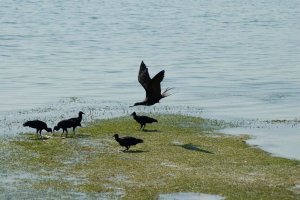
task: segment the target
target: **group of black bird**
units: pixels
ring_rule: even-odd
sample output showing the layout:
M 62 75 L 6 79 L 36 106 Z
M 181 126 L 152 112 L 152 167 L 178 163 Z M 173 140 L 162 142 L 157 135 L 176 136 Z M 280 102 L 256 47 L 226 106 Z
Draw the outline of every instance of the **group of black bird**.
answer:
M 61 121 L 57 123 L 57 124 L 53 129 L 48 127 L 46 123 L 42 121 L 38 120 L 28 121 L 23 124 L 24 127 L 29 127 L 34 128 L 36 129 L 36 133 L 39 134 L 40 138 L 41 137 L 43 136 L 41 134 L 42 130 L 46 130 L 48 132 L 54 133 L 54 131 L 59 131 L 61 128 L 63 131 L 61 135 L 62 136 L 64 132 L 66 132 L 66 136 L 67 138 L 68 130 L 66 129 L 71 128 L 73 128 L 73 132 L 75 135 L 75 131 L 76 127 L 80 126 L 81 128 L 82 115 L 85 114 L 81 111 L 80 111 L 77 117 L 64 120 Z
M 141 105 L 148 106 L 154 105 L 155 103 L 159 103 L 160 100 L 170 95 L 171 94 L 166 93 L 173 88 L 168 88 L 163 92 L 161 92 L 161 88 L 160 84 L 163 80 L 165 71 L 163 70 L 157 74 L 151 79 L 147 68 L 143 61 L 142 61 L 140 65 L 138 76 L 138 80 L 145 90 L 146 94 L 144 101 L 136 102 L 132 107 Z M 68 133 L 68 128 L 73 128 L 74 135 L 76 127 L 81 126 L 82 116 L 84 114 L 81 110 L 77 117 L 63 120 L 57 123 L 57 124 L 53 129 L 49 128 L 45 122 L 38 120 L 28 121 L 23 124 L 24 127 L 28 127 L 35 128 L 38 136 L 42 138 L 41 131 L 45 130 L 54 134 L 55 131 L 63 130 L 61 136 L 63 136 L 63 133 L 66 132 L 66 138 Z M 132 146 L 142 142 L 144 140 L 128 136 L 124 137 L 120 137 L 116 134 L 112 137 L 114 137 L 117 142 L 122 146 L 124 146 L 126 151 Z M 135 120 L 141 125 L 140 129 L 144 130 L 147 123 L 159 122 L 157 120 L 147 116 L 139 116 L 134 112 L 131 114 Z

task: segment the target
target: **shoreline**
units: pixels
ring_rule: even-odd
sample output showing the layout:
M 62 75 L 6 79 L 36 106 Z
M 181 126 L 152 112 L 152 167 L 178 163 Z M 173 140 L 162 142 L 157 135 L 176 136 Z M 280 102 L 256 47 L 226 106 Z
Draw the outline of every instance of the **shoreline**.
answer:
M 300 155 L 298 149 L 300 150 L 299 145 L 300 137 L 299 133 L 300 129 L 299 125 L 296 127 L 286 126 L 282 126 L 278 127 L 276 126 L 265 128 L 267 127 L 257 128 L 238 127 L 234 128 L 227 128 L 221 131 L 225 134 L 238 136 L 239 135 L 249 135 L 250 138 L 245 142 L 248 144 L 259 148 L 269 153 L 274 156 L 279 157 L 285 158 L 289 159 L 300 160 Z M 281 136 L 284 135 L 284 137 Z
M 296 194 L 289 190 L 300 183 L 299 161 L 275 157 L 264 151 L 244 143 L 248 136 L 231 136 L 220 133 L 224 125 L 214 120 L 178 115 L 153 115 L 159 118 L 158 124 L 148 126 L 147 130 L 155 130 L 144 132 L 139 130 L 138 124 L 130 117 L 121 117 L 103 120 L 97 120 L 85 127 L 78 129 L 78 134 L 64 139 L 57 134 L 43 141 L 37 139 L 35 133 L 24 133 L 6 141 L 1 140 L 1 151 L 7 150 L 1 157 L 2 163 L 1 169 L 16 178 L 10 182 L 21 184 L 25 181 L 26 188 L 25 193 L 30 191 L 36 194 L 40 191 L 51 190 L 53 194 L 76 198 L 81 195 L 88 197 L 106 197 L 110 199 L 131 199 L 138 196 L 146 198 L 154 198 L 161 194 L 181 192 L 193 192 L 219 195 L 228 199 L 234 199 L 238 196 L 257 198 L 267 195 L 268 199 L 294 199 Z M 112 137 L 113 133 L 118 133 L 122 136 L 129 135 L 144 139 L 144 143 L 133 148 L 127 153 L 120 151 L 121 148 Z M 11 191 L 1 183 L 0 191 Z M 35 192 L 29 190 L 28 188 L 34 188 Z M 8 184 L 12 188 L 17 186 Z M 12 153 L 7 153 L 8 149 Z
M 58 102 L 45 106 L 29 109 L 18 110 L 11 112 L 3 112 L 0 116 L 0 137 L 2 132 L 7 136 L 16 135 L 25 131 L 30 131 L 30 129 L 26 129 L 21 126 L 25 121 L 30 120 L 38 119 L 49 122 L 52 127 L 59 121 L 65 118 L 69 118 L 78 112 L 78 110 L 83 110 L 87 114 L 84 119 L 84 123 L 89 123 L 94 120 L 129 116 L 133 110 L 139 113 L 164 114 L 179 114 L 197 117 L 202 117 L 226 123 L 232 124 L 233 128 L 229 130 L 224 130 L 224 133 L 232 135 L 245 134 L 251 135 L 250 144 L 253 145 L 257 145 L 264 150 L 272 154 L 286 158 L 290 158 L 300 160 L 300 154 L 296 153 L 300 151 L 300 146 L 295 144 L 295 141 L 299 141 L 300 139 L 297 133 L 300 131 L 300 123 L 298 119 L 284 120 L 272 119 L 274 120 L 256 119 L 223 118 L 207 113 L 207 111 L 200 107 L 184 106 L 169 106 L 159 105 L 150 108 L 138 107 L 132 109 L 128 109 L 128 105 L 121 104 L 120 102 L 105 102 L 99 103 L 98 101 L 91 99 L 73 98 L 62 99 Z M 285 144 L 292 144 L 291 148 L 287 149 L 288 145 Z M 275 135 L 272 133 L 274 132 L 278 133 Z M 284 143 L 280 142 L 284 139 Z M 280 129 L 282 133 L 279 132 Z

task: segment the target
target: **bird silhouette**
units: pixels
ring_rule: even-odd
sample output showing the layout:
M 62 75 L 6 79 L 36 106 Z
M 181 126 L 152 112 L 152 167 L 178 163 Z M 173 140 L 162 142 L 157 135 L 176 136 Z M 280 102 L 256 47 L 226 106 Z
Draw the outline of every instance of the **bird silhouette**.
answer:
M 130 107 L 142 105 L 149 106 L 156 104 L 154 103 L 159 103 L 160 99 L 164 98 L 170 95 L 170 94 L 166 93 L 173 88 L 167 88 L 162 94 L 161 92 L 161 88 L 160 84 L 164 77 L 164 75 L 165 71 L 163 70 L 161 71 L 157 74 L 151 79 L 146 66 L 142 60 L 140 67 L 138 78 L 139 83 L 142 85 L 146 92 L 146 96 L 145 100 L 141 102 L 137 102 L 132 106 L 130 106 Z
M 114 137 L 117 142 L 118 142 L 120 146 L 122 146 L 126 147 L 126 151 L 129 150 L 130 146 L 131 146 L 135 145 L 139 143 L 143 143 L 143 140 L 141 139 L 136 138 L 127 136 L 126 137 L 122 137 L 120 138 L 118 134 L 116 134 L 112 137 Z
M 83 113 L 81 110 L 78 114 L 78 117 L 68 119 L 66 120 L 74 121 L 78 124 L 80 124 L 81 127 L 82 115 L 86 113 Z M 75 128 L 80 125 L 76 125 L 78 126 L 71 126 L 73 127 L 73 131 L 75 134 Z
M 42 130 L 46 130 L 48 132 L 52 132 L 52 129 L 47 127 L 47 124 L 45 122 L 38 120 L 34 120 L 32 121 L 28 121 L 23 124 L 24 127 L 28 127 L 35 128 L 36 130 L 37 135 L 38 135 L 38 133 L 41 138 L 41 134 Z
M 68 119 L 69 120 L 63 120 L 59 122 L 58 122 L 57 126 L 54 127 L 53 132 L 56 131 L 60 130 L 58 129 L 63 129 L 63 131 L 61 135 L 62 136 L 65 131 L 66 133 L 66 138 L 68 134 L 67 128 L 73 128 L 73 132 L 75 135 L 75 129 L 78 125 L 79 126 L 81 127 L 81 123 L 80 122 L 76 120 L 72 120 Z
M 131 114 L 136 121 L 141 125 L 141 130 L 143 127 L 143 131 L 147 123 L 159 122 L 155 119 L 147 116 L 139 116 L 135 113 L 137 112 L 134 112 Z

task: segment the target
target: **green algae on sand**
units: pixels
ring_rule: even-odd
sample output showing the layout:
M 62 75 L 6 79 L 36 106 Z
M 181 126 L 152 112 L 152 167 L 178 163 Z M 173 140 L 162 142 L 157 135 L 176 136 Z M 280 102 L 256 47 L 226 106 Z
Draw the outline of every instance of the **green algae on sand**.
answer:
M 300 161 L 274 157 L 267 153 L 244 142 L 249 136 L 230 136 L 219 133 L 220 129 L 226 126 L 224 122 L 180 115 L 155 115 L 159 123 L 147 126 L 146 131 L 139 131 L 139 125 L 130 117 L 124 117 L 97 121 L 84 128 L 79 129 L 76 135 L 69 134 L 69 138 L 60 138 L 58 134 L 46 140 L 37 140 L 34 133 L 24 134 L 0 141 L 1 161 L 1 178 L 4 173 L 16 178 L 8 184 L 4 181 L 0 181 L 0 190 L 4 196 L 8 191 L 12 195 L 16 190 L 11 189 L 22 187 L 22 191 L 41 193 L 41 191 L 51 191 L 57 195 L 63 194 L 72 198 L 81 197 L 116 199 L 155 199 L 161 194 L 181 192 L 190 192 L 214 194 L 222 196 L 228 199 L 296 199 L 300 197 L 291 189 L 300 183 Z M 143 139 L 144 143 L 134 146 L 127 152 L 121 151 L 122 149 L 112 136 L 116 133 L 122 136 L 128 135 Z M 31 174 L 20 178 L 15 175 L 20 173 Z

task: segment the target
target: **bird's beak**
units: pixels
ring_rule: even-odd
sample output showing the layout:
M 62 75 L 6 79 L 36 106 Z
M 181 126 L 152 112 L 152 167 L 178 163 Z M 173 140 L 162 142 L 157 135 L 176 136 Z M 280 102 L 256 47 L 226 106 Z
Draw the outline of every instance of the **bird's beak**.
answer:
M 128 107 L 134 107 L 134 105 L 130 106 Z

